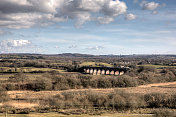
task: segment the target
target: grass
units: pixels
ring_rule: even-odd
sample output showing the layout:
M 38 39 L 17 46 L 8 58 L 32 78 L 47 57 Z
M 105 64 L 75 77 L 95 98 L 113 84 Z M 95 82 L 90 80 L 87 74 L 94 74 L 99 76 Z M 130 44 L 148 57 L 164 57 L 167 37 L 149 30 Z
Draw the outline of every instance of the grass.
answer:
M 0 74 L 0 81 L 3 81 L 8 80 L 9 77 L 13 76 L 13 74 Z
M 20 114 L 12 115 L 7 116 L 9 117 L 152 117 L 152 115 L 148 114 L 144 115 L 140 114 L 130 114 L 133 113 L 150 113 L 152 112 L 152 108 L 151 110 L 145 109 L 136 110 L 128 113 L 121 113 L 111 114 L 93 115 L 64 115 L 56 113 L 32 113 L 24 115 Z M 28 91 L 8 91 L 8 94 L 12 94 L 11 96 L 17 97 L 19 98 L 23 98 L 27 100 L 30 98 L 36 100 L 34 99 L 45 98 L 43 97 L 47 98 L 47 96 L 51 96 L 64 92 L 70 92 L 73 90 L 69 90 L 67 91 L 42 91 L 38 92 Z M 160 86 L 162 85 L 156 85 L 158 87 L 146 87 L 140 88 L 142 87 L 124 88 L 117 88 L 118 91 L 122 90 L 123 92 L 132 93 L 137 93 L 135 94 L 142 93 L 146 93 L 144 94 L 150 93 L 159 92 L 163 93 L 174 94 L 176 89 L 172 88 L 161 88 Z M 115 89 L 92 89 L 92 91 L 104 93 L 106 92 L 108 93 L 114 90 Z M 88 90 L 90 89 L 76 89 L 72 91 L 79 91 Z M 0 117 L 4 117 L 4 115 L 2 114 L 0 114 Z M 164 86 L 167 84 L 163 84 L 162 86 Z M 170 85 L 173 86 L 175 86 L 175 84 Z M 12 100 L 12 97 L 11 98 Z
M 91 66 L 98 67 L 100 65 L 108 67 L 112 67 L 112 65 L 107 63 L 99 62 L 82 62 L 84 63 L 80 64 L 80 66 Z
M 41 76 L 45 73 L 34 73 L 36 74 L 32 73 L 33 74 L 29 73 L 24 74 L 27 76 L 28 80 L 36 80 L 36 78 L 41 77 L 43 77 Z M 9 77 L 13 77 L 15 75 L 13 74 L 0 74 L 0 81 L 5 81 L 9 79 Z
M 32 72 L 36 72 L 43 71 L 41 72 L 53 71 L 64 72 L 64 70 L 57 69 L 47 68 L 38 68 L 28 67 L 18 68 L 14 69 L 16 68 L 4 67 L 0 67 L 0 70 L 1 68 L 3 72 L 12 72 L 13 73 L 22 71 L 27 73 Z
M 145 114 L 123 114 L 119 113 L 111 114 L 94 115 L 89 115 L 85 114 L 81 115 L 66 115 L 55 113 L 32 113 L 30 114 L 9 114 L 8 117 L 153 117 L 153 115 L 147 114 L 143 115 Z M 0 117 L 4 117 L 6 115 L 4 114 L 0 114 Z
M 46 74 L 44 73 L 24 73 L 27 77 L 28 80 L 36 80 L 36 79 L 44 76 Z M 0 81 L 5 81 L 9 79 L 9 77 L 12 77 L 16 74 L 0 74 Z
M 176 66 L 172 66 L 160 65 L 154 65 L 150 64 L 147 64 L 143 65 L 137 65 L 140 66 L 147 66 L 157 68 L 168 68 L 173 67 L 171 68 L 176 68 Z

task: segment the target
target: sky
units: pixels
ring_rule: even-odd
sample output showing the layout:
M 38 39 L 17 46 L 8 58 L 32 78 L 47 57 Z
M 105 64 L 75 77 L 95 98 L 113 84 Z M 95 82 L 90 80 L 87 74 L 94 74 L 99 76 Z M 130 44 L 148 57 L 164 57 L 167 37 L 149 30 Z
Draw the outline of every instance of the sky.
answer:
M 147 54 L 176 54 L 176 0 L 0 0 L 0 53 L 27 53 L 48 54 L 77 53 L 99 55 L 107 55 L 112 54 L 116 55 Z

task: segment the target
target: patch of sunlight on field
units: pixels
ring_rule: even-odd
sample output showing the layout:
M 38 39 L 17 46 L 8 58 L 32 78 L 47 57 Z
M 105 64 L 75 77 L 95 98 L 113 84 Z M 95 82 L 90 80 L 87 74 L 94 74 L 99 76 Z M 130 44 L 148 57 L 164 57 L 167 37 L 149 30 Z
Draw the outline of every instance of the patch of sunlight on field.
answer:
M 151 114 L 118 114 L 120 113 L 114 114 L 109 114 L 95 115 L 84 115 L 86 114 L 80 115 L 64 115 L 56 113 L 34 113 L 30 114 L 9 114 L 8 117 L 153 117 L 153 115 Z M 0 117 L 4 117 L 6 115 L 4 114 L 0 114 Z
M 45 71 L 43 72 L 51 71 L 55 71 L 64 72 L 64 70 L 57 69 L 45 68 L 27 68 L 23 69 L 27 71 L 26 72 L 40 71 Z
M 96 66 L 97 67 L 102 65 L 108 67 L 112 67 L 112 65 L 107 63 L 99 62 L 82 62 L 84 63 L 80 64 L 80 66 Z
M 12 74 L 0 74 L 0 78 L 9 78 L 10 77 L 14 75 Z
M 0 81 L 8 80 L 8 78 L 13 76 L 13 74 L 0 74 Z

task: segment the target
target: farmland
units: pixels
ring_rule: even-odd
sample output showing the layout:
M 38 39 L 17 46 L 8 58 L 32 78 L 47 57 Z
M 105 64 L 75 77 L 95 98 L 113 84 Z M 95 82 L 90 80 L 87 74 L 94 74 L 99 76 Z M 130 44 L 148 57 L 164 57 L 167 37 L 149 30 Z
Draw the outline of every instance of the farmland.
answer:
M 100 66 L 113 67 L 111 64 L 100 62 L 82 62 L 84 63 L 80 64 L 80 66 L 92 66 L 96 67 Z
M 156 68 L 175 68 L 176 66 L 172 66 L 164 65 L 155 65 L 149 64 L 145 64 L 141 66 L 153 67 Z M 142 65 L 137 65 L 140 66 Z
M 110 57 L 104 56 L 96 56 L 80 55 L 77 57 L 70 55 L 47 56 L 37 57 L 39 55 L 31 55 L 36 57 L 12 55 L 1 56 L 0 65 L 0 112 L 2 117 L 6 112 L 10 116 L 28 117 L 53 116 L 68 116 L 72 117 L 83 116 L 92 117 L 109 116 L 107 117 L 124 116 L 128 117 L 135 116 L 140 117 L 147 116 L 151 116 L 159 114 L 166 115 L 171 115 L 175 114 L 176 80 L 176 69 L 174 65 L 175 59 L 168 57 L 155 58 L 151 59 L 147 55 L 144 60 L 144 56 L 133 57 L 123 56 L 125 57 L 111 56 Z M 74 72 L 82 66 L 97 67 L 129 67 L 130 69 L 123 75 L 97 75 L 87 74 L 80 72 Z M 163 110 L 161 114 L 160 109 L 164 109 Z

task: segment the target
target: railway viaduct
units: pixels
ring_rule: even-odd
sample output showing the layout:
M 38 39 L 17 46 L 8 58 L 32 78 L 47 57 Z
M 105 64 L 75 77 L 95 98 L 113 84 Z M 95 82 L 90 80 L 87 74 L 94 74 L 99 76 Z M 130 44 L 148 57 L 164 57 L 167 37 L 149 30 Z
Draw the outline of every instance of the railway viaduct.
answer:
M 81 68 L 82 70 L 81 71 L 87 74 L 98 75 L 122 75 L 128 71 L 130 69 L 128 67 L 120 68 L 121 67 L 116 68 L 110 67 L 83 67 Z

